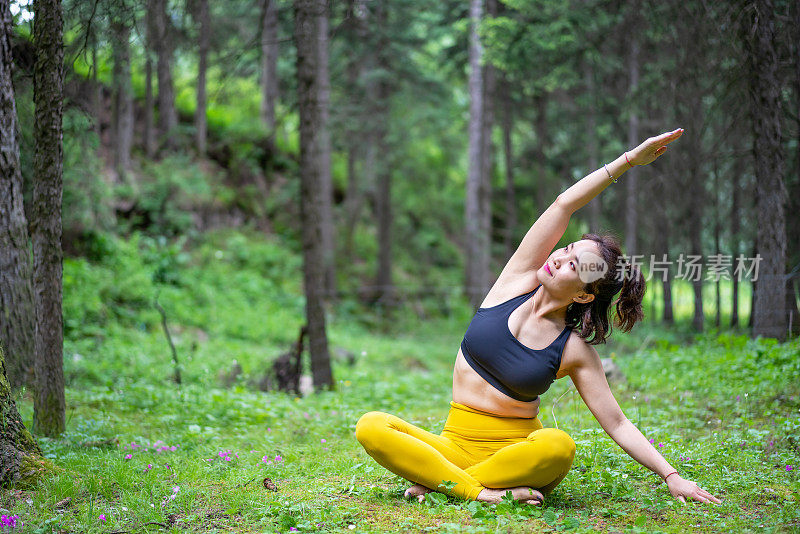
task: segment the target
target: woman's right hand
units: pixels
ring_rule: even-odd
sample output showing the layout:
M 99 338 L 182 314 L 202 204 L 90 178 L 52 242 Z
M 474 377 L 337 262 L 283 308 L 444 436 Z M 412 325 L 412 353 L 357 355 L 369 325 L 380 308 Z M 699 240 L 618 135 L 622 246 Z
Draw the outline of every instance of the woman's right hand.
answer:
M 673 131 L 662 134 L 658 136 L 649 138 L 642 143 L 638 147 L 626 152 L 627 161 L 632 165 L 646 165 L 653 162 L 667 150 L 667 145 L 681 136 L 684 130 L 680 128 Z

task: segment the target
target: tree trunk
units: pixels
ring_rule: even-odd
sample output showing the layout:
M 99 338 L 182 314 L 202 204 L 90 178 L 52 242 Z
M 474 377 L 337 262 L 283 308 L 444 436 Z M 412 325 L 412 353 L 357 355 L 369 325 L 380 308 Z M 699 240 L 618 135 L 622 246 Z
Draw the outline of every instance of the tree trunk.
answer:
M 732 199 L 731 214 L 730 218 L 731 222 L 730 232 L 733 249 L 732 259 L 734 260 L 740 255 L 740 233 L 739 229 L 740 207 L 740 199 L 741 175 L 742 167 L 738 162 L 738 158 L 736 163 L 733 168 L 732 183 Z M 732 276 L 732 297 L 730 327 L 734 328 L 738 328 L 739 324 L 739 315 L 738 311 L 739 303 L 739 276 Z
M 6 378 L 6 374 L 3 351 L 0 347 L 0 413 L 3 423 L 0 427 L 0 487 L 7 487 L 13 484 L 31 481 L 37 477 L 42 468 L 47 467 L 48 463 L 42 457 L 42 453 L 38 445 L 22 422 L 21 418 L 14 401 L 11 388 Z M 8 6 L 8 0 L 0 0 L 0 10 L 10 13 Z M 7 18 L 3 14 L 4 24 Z
M 355 127 L 349 128 L 347 138 L 348 178 L 344 204 L 345 208 L 344 239 L 344 257 L 351 257 L 354 252 L 354 232 L 359 220 L 364 198 L 364 184 L 374 184 L 374 172 L 375 154 L 373 136 L 364 132 L 365 128 L 361 127 L 362 121 L 358 120 Z M 346 71 L 348 87 L 354 100 L 363 99 L 367 105 L 359 108 L 359 118 L 366 118 L 375 96 L 368 90 L 363 93 L 359 90 L 360 79 L 367 68 L 361 57 L 349 57 Z M 365 43 L 369 35 L 367 28 L 365 0 L 349 0 L 348 14 L 351 19 L 355 39 Z M 364 159 L 360 171 L 358 163 L 362 156 Z M 368 88 L 374 86 L 374 82 L 369 82 Z
M 318 60 L 320 127 L 320 185 L 322 192 L 321 217 L 322 221 L 322 241 L 325 287 L 325 293 L 330 300 L 336 297 L 335 250 L 335 227 L 333 217 L 333 188 L 331 170 L 331 140 L 329 128 L 330 85 L 329 74 L 329 22 L 328 3 L 324 1 L 321 5 L 322 9 L 318 14 L 317 32 Z
M 587 117 L 588 170 L 593 171 L 599 167 L 599 149 L 598 147 L 596 119 L 596 100 L 595 96 L 596 88 L 593 69 L 588 60 L 584 62 L 584 79 L 587 93 L 590 103 L 586 111 Z M 599 230 L 601 222 L 602 204 L 602 195 L 598 195 L 590 201 L 588 206 L 589 212 L 589 230 L 595 232 Z
M 701 190 L 696 193 L 691 195 L 690 236 L 690 249 L 692 255 L 702 257 L 703 252 L 702 243 L 702 236 L 703 204 L 698 197 L 702 197 Z M 694 312 L 692 324 L 693 328 L 698 332 L 704 331 L 704 310 L 702 297 L 703 279 L 701 275 L 692 280 L 693 291 L 694 295 Z M 702 180 L 700 176 L 699 161 L 694 165 L 689 175 L 693 177 L 693 183 L 698 184 L 698 189 L 702 188 Z M 699 145 L 695 145 L 699 151 Z
M 481 65 L 484 50 L 477 31 L 483 17 L 483 0 L 470 0 L 470 17 L 469 58 L 470 69 L 469 82 L 470 104 L 469 141 L 469 167 L 466 190 L 465 215 L 466 239 L 465 277 L 466 293 L 473 308 L 477 308 L 488 290 L 489 280 L 489 267 L 488 263 L 489 235 L 483 232 L 484 228 L 482 208 L 486 202 L 485 197 L 486 193 L 484 172 L 486 167 L 483 153 L 486 146 L 485 135 L 484 82 L 485 69 Z
M 491 201 L 494 164 L 493 129 L 495 118 L 495 98 L 497 70 L 493 65 L 488 64 L 483 67 L 484 71 L 483 82 L 483 113 L 481 138 L 483 144 L 481 150 L 482 167 L 481 172 L 480 217 L 480 234 L 485 236 L 486 246 L 482 251 L 483 257 L 479 260 L 485 273 L 485 285 L 484 296 L 491 286 L 491 253 L 493 238 Z M 497 14 L 497 0 L 486 0 L 486 18 L 494 18 Z
M 23 189 L 17 137 L 17 118 L 12 75 L 13 63 L 11 42 L 13 21 L 8 0 L 0 0 L 0 347 L 5 347 L 11 356 L 8 361 L 8 378 L 13 388 L 33 384 L 35 319 L 28 231 L 23 204 Z
M 757 293 L 758 279 L 751 281 L 750 309 L 750 312 L 748 318 L 747 328 L 752 331 L 754 324 L 755 309 L 756 295 Z M 758 249 L 758 245 L 756 241 L 753 247 L 751 257 L 756 257 Z
M 787 183 L 787 187 L 789 192 L 787 206 L 787 243 L 800 243 L 800 134 L 795 139 L 795 184 Z M 794 86 L 796 98 L 796 120 L 800 126 L 800 2 L 794 2 L 792 27 L 794 31 L 793 36 L 793 58 L 795 81 Z M 787 311 L 792 314 L 791 335 L 800 335 L 800 311 L 795 290 L 795 285 L 800 284 L 800 280 L 796 278 L 787 280 Z M 789 261 L 788 268 L 792 269 L 800 257 L 800 250 L 794 250 L 792 255 L 787 258 Z M 787 254 L 791 253 L 792 249 L 788 249 Z
M 713 182 L 714 198 L 714 241 L 715 253 L 718 258 L 721 253 L 720 248 L 720 242 L 721 224 L 719 210 L 720 212 L 719 187 L 718 166 L 715 159 L 714 166 L 714 178 Z M 721 278 L 715 279 L 715 326 L 718 330 L 721 325 Z
M 157 55 L 158 101 L 158 115 L 159 135 L 162 140 L 163 147 L 169 150 L 175 149 L 177 145 L 175 137 L 176 133 L 177 121 L 173 83 L 171 73 L 171 66 L 173 49 L 171 28 L 167 12 L 167 0 L 150 0 L 151 5 L 154 34 L 155 51 Z
M 670 270 L 669 251 L 671 226 L 668 211 L 665 204 L 661 199 L 666 198 L 665 189 L 665 175 L 671 175 L 669 167 L 665 174 L 656 170 L 653 191 L 653 210 L 658 226 L 654 239 L 654 244 L 657 260 L 662 261 L 665 255 L 668 262 L 662 266 L 666 268 L 666 273 L 658 273 L 662 287 L 662 324 L 669 325 L 674 324 L 671 284 L 672 278 Z
M 111 20 L 111 27 L 113 38 L 112 43 L 114 63 L 113 68 L 112 126 L 112 137 L 115 171 L 120 182 L 126 181 L 126 176 L 131 164 L 131 149 L 133 138 L 134 119 L 133 114 L 133 99 L 131 83 L 129 44 L 130 30 L 126 22 L 118 20 Z
M 149 49 L 145 49 L 146 60 L 145 61 L 145 103 L 144 118 L 143 143 L 145 154 L 148 159 L 154 158 L 156 150 L 156 135 L 154 129 L 154 106 L 152 66 L 152 62 Z
M 211 28 L 208 0 L 196 0 L 195 11 L 198 33 L 198 68 L 196 108 L 194 120 L 197 152 L 202 156 L 206 154 L 207 140 L 207 124 L 206 111 L 207 107 L 206 84 L 207 60 L 210 46 Z
M 148 2 L 148 7 L 145 17 L 145 44 L 144 48 L 145 60 L 145 108 L 144 112 L 143 145 L 146 157 L 150 159 L 154 158 L 156 150 L 156 134 L 154 130 L 154 104 L 152 56 L 154 52 L 155 27 L 153 19 L 152 2 Z
M 547 185 L 546 180 L 546 145 L 548 136 L 547 119 L 547 105 L 549 98 L 548 93 L 540 92 L 533 97 L 533 106 L 535 110 L 535 115 L 534 128 L 536 140 L 533 150 L 535 159 L 534 167 L 536 174 L 536 182 L 534 186 L 534 199 L 537 210 L 537 215 L 543 213 L 547 207 L 546 200 L 549 197 L 546 190 Z
M 757 232 L 758 253 L 761 258 L 755 297 L 753 335 L 776 338 L 782 341 L 786 339 L 787 330 L 785 268 L 786 258 L 786 238 L 785 213 L 786 191 L 783 178 L 784 162 L 781 147 L 781 132 L 780 81 L 778 77 L 778 60 L 775 48 L 774 7 L 771 0 L 755 0 L 750 4 L 743 28 L 749 74 L 749 88 L 753 135 L 753 151 L 755 158 L 756 192 L 756 206 L 758 218 Z
M 36 331 L 36 358 L 35 369 L 36 391 L 34 398 L 34 430 L 48 436 L 55 436 L 63 432 L 65 425 L 65 410 L 63 353 L 61 214 L 63 149 L 62 144 L 63 59 L 63 24 L 60 0 L 38 0 L 34 5 L 34 23 L 33 38 L 36 54 L 34 73 L 34 94 L 35 116 L 34 139 L 33 241 L 35 308 L 38 321 Z
M 262 0 L 261 64 L 261 100 L 260 113 L 261 119 L 268 131 L 270 138 L 274 140 L 275 118 L 275 107 L 277 102 L 279 89 L 277 74 L 278 37 L 278 19 L 277 0 Z
M 300 154 L 302 235 L 304 255 L 304 280 L 309 341 L 313 379 L 315 386 L 329 389 L 333 383 L 325 325 L 324 298 L 325 287 L 322 242 L 322 151 L 320 131 L 328 126 L 323 123 L 320 71 L 319 57 L 320 14 L 325 12 L 325 0 L 294 0 L 295 22 L 295 40 L 297 51 L 297 96 L 300 119 Z
M 517 224 L 516 196 L 515 191 L 513 165 L 513 148 L 511 136 L 514 125 L 512 110 L 511 94 L 507 77 L 503 73 L 503 78 L 500 84 L 503 116 L 502 123 L 503 144 L 505 164 L 505 224 L 504 241 L 505 259 L 510 258 L 514 251 L 516 246 L 515 231 Z
M 391 306 L 394 302 L 394 291 L 392 273 L 392 222 L 393 218 L 391 202 L 392 166 L 387 157 L 377 159 L 378 154 L 390 154 L 388 143 L 389 105 L 390 90 L 387 75 L 390 69 L 388 54 L 388 41 L 386 35 L 388 24 L 388 6 L 384 4 L 377 4 L 374 11 L 375 15 L 374 31 L 375 39 L 374 61 L 372 63 L 380 74 L 370 89 L 374 141 L 370 147 L 373 151 L 369 156 L 377 160 L 371 163 L 375 166 L 375 188 L 376 192 L 375 205 L 378 233 L 378 258 L 376 278 L 377 300 Z
M 690 250 L 691 255 L 701 257 L 698 263 L 703 264 L 703 253 L 702 230 L 706 204 L 702 163 L 704 156 L 702 139 L 700 134 L 703 123 L 703 111 L 701 89 L 696 83 L 687 91 L 687 95 L 690 127 L 686 129 L 687 143 L 692 149 L 688 155 L 688 163 L 686 171 L 689 214 L 688 215 Z M 703 296 L 703 272 L 692 278 L 692 282 L 694 297 L 694 311 L 692 325 L 697 332 L 703 332 L 705 320 Z
M 639 52 L 640 48 L 638 32 L 629 32 L 630 45 L 628 70 L 629 78 L 628 104 L 629 108 L 628 131 L 628 148 L 635 148 L 639 143 L 639 119 L 636 93 L 638 88 L 639 78 Z M 627 255 L 632 256 L 638 254 L 638 229 L 639 225 L 638 214 L 638 170 L 634 166 L 625 175 L 626 190 L 625 197 L 625 244 Z M 633 14 L 638 14 L 638 2 L 634 1 L 632 5 Z
M 97 136 L 99 143 L 102 143 L 101 135 L 102 95 L 103 86 L 98 82 L 98 64 L 97 49 L 98 47 L 96 38 L 92 38 L 92 85 L 93 89 L 92 94 L 92 112 L 94 116 L 94 130 Z
M 663 306 L 663 312 L 662 323 L 666 325 L 674 325 L 674 321 L 673 304 L 671 286 L 671 278 L 669 274 L 662 280 Z M 664 250 L 668 250 L 668 245 L 669 243 L 668 238 L 665 234 L 664 238 L 667 248 Z

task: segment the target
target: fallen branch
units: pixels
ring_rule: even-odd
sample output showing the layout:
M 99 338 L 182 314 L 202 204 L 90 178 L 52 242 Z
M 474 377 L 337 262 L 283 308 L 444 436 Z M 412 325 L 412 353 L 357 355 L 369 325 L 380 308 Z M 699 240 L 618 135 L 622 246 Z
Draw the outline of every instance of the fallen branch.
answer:
M 162 326 L 169 344 L 172 353 L 172 357 L 174 365 L 174 380 L 178 385 L 182 385 L 182 381 L 179 362 L 177 352 L 167 325 L 167 319 L 165 311 L 158 301 L 158 294 L 156 294 L 154 304 L 161 316 L 162 322 Z

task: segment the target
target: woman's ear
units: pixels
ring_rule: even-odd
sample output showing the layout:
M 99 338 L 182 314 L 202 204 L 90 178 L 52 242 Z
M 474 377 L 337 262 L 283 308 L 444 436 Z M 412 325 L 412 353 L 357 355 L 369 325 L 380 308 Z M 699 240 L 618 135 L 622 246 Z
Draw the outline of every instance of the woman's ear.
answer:
M 572 299 L 575 303 L 585 304 L 593 301 L 595 297 L 593 294 L 584 292 L 580 292 L 582 293 Z

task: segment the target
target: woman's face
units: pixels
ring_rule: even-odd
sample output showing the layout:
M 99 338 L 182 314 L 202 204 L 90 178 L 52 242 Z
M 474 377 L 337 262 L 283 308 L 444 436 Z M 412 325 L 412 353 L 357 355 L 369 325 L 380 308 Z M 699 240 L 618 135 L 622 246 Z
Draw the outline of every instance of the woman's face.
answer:
M 553 251 L 541 268 L 536 272 L 539 280 L 553 296 L 571 300 L 590 301 L 594 298 L 585 291 L 586 284 L 602 277 L 607 268 L 607 264 L 603 261 L 598 244 L 592 240 L 580 240 Z

